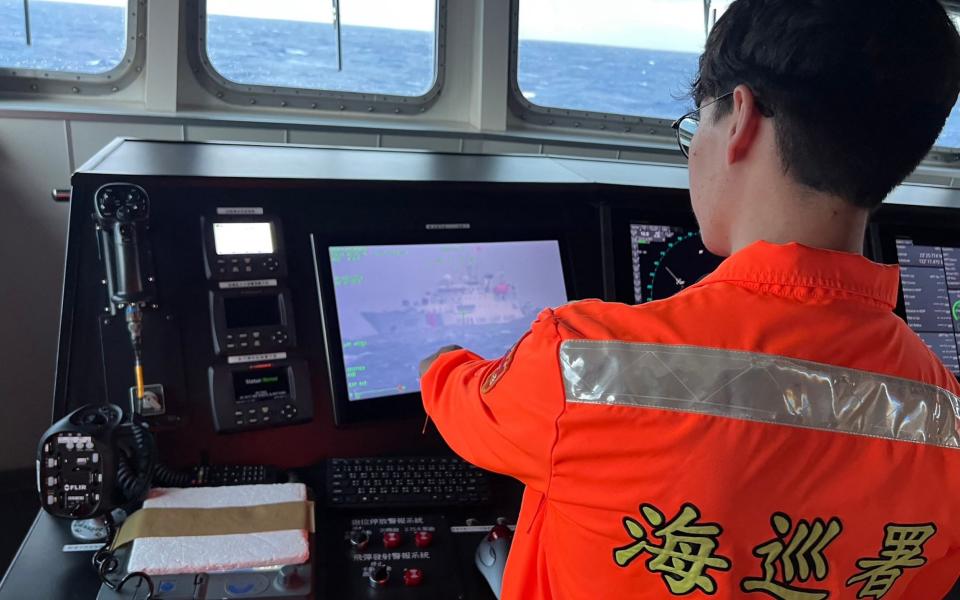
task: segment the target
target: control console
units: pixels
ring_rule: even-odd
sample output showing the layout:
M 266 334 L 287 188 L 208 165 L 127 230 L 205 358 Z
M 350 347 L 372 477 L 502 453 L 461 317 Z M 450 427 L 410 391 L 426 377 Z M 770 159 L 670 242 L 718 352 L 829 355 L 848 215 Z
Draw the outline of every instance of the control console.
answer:
M 201 220 L 214 353 L 220 358 L 207 371 L 215 431 L 220 433 L 252 430 L 306 422 L 313 418 L 313 406 L 307 362 L 299 357 L 292 295 L 286 284 L 288 270 L 280 218 L 265 214 L 261 207 L 217 207 L 215 215 L 206 215 Z
M 461 587 L 458 564 L 449 525 L 444 517 L 436 516 L 390 514 L 374 516 L 358 516 L 341 522 L 342 530 L 334 533 L 340 541 L 336 560 L 329 565 L 331 583 L 337 598 L 429 599 L 456 598 Z
M 210 292 L 210 307 L 212 318 L 215 350 L 216 354 L 237 354 L 280 350 L 296 346 L 292 301 L 288 289 L 271 286 L 258 288 L 234 287 Z
M 279 219 L 266 216 L 261 208 L 251 207 L 219 207 L 215 217 L 204 218 L 203 225 L 206 270 L 208 278 L 215 281 L 266 278 L 284 278 L 287 274 L 286 262 L 281 225 Z
M 288 357 L 286 353 L 230 357 L 229 363 L 212 366 L 209 371 L 209 380 L 215 429 L 219 432 L 228 432 L 263 428 L 308 421 L 312 416 L 312 403 L 307 366 L 305 361 Z

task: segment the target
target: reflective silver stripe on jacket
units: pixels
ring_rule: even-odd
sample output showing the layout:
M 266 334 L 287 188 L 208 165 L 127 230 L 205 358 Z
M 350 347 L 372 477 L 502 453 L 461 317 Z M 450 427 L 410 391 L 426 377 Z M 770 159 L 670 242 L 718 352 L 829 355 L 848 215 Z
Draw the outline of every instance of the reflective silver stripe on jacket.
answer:
M 870 436 L 960 449 L 960 398 L 942 388 L 909 380 L 779 356 L 695 347 L 603 341 L 573 340 L 561 344 L 560 359 L 568 402 L 664 409 Z

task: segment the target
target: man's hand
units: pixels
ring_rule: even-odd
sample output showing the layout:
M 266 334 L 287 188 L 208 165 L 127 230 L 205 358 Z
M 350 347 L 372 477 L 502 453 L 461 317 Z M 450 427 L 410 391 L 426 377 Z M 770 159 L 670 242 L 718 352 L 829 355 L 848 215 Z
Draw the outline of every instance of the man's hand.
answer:
M 449 345 L 441 348 L 431 355 L 420 361 L 419 368 L 420 379 L 422 379 L 425 374 L 440 355 L 449 352 L 462 349 L 462 347 L 455 345 Z

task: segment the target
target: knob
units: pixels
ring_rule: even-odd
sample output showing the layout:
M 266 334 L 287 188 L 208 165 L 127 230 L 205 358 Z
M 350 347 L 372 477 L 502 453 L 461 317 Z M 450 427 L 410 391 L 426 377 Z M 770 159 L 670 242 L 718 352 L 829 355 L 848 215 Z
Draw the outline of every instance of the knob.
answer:
M 421 585 L 423 578 L 423 573 L 421 569 L 415 568 L 406 568 L 403 573 L 403 581 L 405 586 L 413 587 Z
M 383 544 L 386 549 L 394 549 L 399 547 L 402 543 L 402 535 L 398 532 L 383 532 Z
M 383 565 L 372 565 L 370 568 L 369 574 L 367 579 L 370 586 L 376 588 L 380 588 L 384 587 L 389 583 L 390 573 L 390 568 Z
M 354 550 L 361 552 L 365 550 L 369 543 L 369 536 L 367 532 L 362 530 L 353 530 L 350 535 L 349 541 Z
M 425 548 L 429 547 L 432 543 L 433 539 L 433 533 L 429 531 L 418 531 L 415 535 L 414 541 L 417 548 Z
M 498 539 L 504 539 L 511 540 L 513 536 L 512 531 L 503 523 L 498 522 L 489 533 L 487 537 L 491 542 Z
M 286 565 L 281 568 L 278 573 L 276 579 L 276 587 L 282 590 L 290 590 L 298 588 L 304 583 L 295 565 Z

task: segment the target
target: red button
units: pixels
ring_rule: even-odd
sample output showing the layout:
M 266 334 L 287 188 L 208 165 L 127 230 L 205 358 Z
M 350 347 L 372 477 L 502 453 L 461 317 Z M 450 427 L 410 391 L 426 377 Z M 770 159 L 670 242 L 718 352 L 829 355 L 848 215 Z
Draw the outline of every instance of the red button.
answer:
M 433 533 L 428 531 L 418 531 L 415 535 L 415 543 L 416 547 L 421 548 L 425 548 L 429 547 L 432 543 L 433 539 Z
M 421 585 L 423 578 L 422 570 L 417 568 L 409 568 L 404 570 L 403 577 L 404 585 L 413 587 Z
M 399 547 L 402 543 L 402 535 L 398 532 L 384 532 L 383 537 L 383 544 L 386 549 L 394 549 Z

